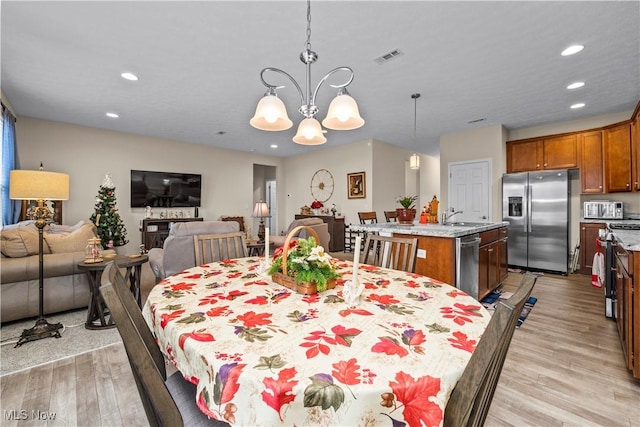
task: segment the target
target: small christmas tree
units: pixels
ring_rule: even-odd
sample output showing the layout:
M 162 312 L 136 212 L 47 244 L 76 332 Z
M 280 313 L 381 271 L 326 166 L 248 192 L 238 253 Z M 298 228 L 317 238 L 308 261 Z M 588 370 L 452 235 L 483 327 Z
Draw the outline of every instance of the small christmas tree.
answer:
M 89 219 L 96 225 L 98 237 L 101 239 L 102 246 L 106 249 L 116 246 L 122 246 L 128 243 L 126 236 L 127 231 L 119 214 L 116 207 L 115 186 L 112 181 L 111 176 L 108 172 L 99 188 L 99 193 L 96 199 L 95 210 Z

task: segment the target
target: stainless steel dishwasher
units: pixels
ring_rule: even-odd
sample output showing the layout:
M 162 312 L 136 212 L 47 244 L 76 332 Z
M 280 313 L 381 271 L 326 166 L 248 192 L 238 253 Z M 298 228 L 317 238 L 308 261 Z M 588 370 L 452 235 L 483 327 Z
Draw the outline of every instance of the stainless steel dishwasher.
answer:
M 468 235 L 456 238 L 456 287 L 464 291 L 474 298 L 478 299 L 479 269 L 479 245 L 481 240 L 478 233 Z

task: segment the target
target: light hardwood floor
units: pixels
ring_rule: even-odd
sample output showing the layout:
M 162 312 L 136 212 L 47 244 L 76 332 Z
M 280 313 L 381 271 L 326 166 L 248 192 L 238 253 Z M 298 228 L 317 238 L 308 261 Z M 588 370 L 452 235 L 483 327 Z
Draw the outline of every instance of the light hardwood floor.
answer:
M 622 354 L 614 322 L 605 318 L 602 290 L 590 287 L 590 277 L 577 275 L 565 276 L 546 275 L 539 278 L 532 295 L 539 299 L 524 325 L 515 333 L 486 424 L 492 426 L 640 426 L 640 382 L 634 380 L 623 365 Z M 72 426 L 134 426 L 147 424 L 122 344 L 117 344 L 106 348 L 1 378 L 1 425 Z M 47 421 L 32 418 L 32 410 L 57 413 L 55 419 Z M 504 285 L 504 290 L 513 290 L 521 278 L 520 274 L 511 273 Z M 29 419 L 24 421 L 8 420 L 10 414 L 21 416 L 20 410 L 26 410 Z

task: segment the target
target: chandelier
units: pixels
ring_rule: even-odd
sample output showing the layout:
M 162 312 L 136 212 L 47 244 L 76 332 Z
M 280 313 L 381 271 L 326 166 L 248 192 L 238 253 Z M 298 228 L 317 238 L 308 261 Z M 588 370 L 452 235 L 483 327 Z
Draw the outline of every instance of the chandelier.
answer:
M 300 123 L 296 134 L 293 138 L 294 142 L 304 145 L 319 145 L 326 142 L 322 126 L 333 130 L 351 130 L 363 126 L 364 121 L 360 115 L 355 101 L 349 94 L 346 88 L 353 81 L 354 75 L 352 68 L 344 66 L 336 68 L 328 72 L 319 82 L 313 91 L 310 87 L 311 75 L 311 65 L 318 59 L 318 55 L 311 48 L 311 17 L 310 0 L 307 0 L 307 31 L 306 48 L 300 55 L 300 59 L 306 66 L 306 72 L 305 91 L 303 92 L 300 86 L 292 76 L 281 69 L 269 67 L 263 69 L 260 74 L 261 81 L 267 87 L 267 91 L 258 103 L 255 114 L 250 121 L 251 126 L 261 130 L 270 131 L 279 131 L 286 130 L 292 127 L 293 123 L 289 118 L 284 103 L 277 95 L 276 90 L 285 87 L 268 84 L 264 77 L 266 72 L 275 72 L 286 76 L 298 90 L 301 100 L 301 105 L 298 110 L 304 118 Z M 317 93 L 324 82 L 335 73 L 340 71 L 347 72 L 349 77 L 345 83 L 337 85 L 329 85 L 338 90 L 337 95 L 330 104 L 326 116 L 321 125 L 315 117 L 319 110 L 315 103 Z
M 422 95 L 419 93 L 415 93 L 410 96 L 414 101 L 414 144 L 417 145 L 416 127 L 417 119 L 417 99 Z M 415 152 L 410 156 L 409 163 L 410 169 L 416 170 L 419 169 L 420 163 L 420 156 Z

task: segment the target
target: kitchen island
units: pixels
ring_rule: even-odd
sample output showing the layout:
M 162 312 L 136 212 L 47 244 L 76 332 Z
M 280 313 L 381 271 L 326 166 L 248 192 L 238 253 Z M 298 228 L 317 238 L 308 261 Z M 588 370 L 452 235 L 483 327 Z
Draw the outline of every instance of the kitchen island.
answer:
M 396 223 L 362 224 L 350 224 L 350 231 L 367 233 L 376 232 L 382 235 L 401 237 L 418 237 L 418 249 L 415 266 L 415 273 L 427 276 L 456 286 L 479 300 L 483 298 L 499 285 L 506 277 L 508 272 L 507 251 L 507 222 L 454 222 L 449 224 L 424 224 L 404 225 Z

